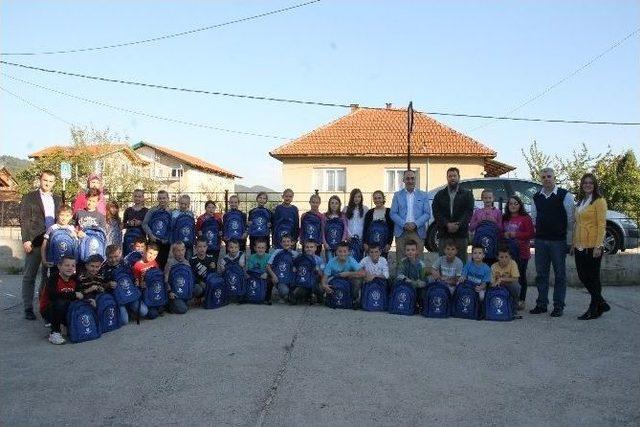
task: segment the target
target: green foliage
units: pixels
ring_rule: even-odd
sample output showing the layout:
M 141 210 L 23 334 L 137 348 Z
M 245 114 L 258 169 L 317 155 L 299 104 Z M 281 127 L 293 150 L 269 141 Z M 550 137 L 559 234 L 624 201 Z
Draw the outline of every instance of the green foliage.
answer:
M 578 191 L 581 177 L 588 172 L 593 172 L 595 164 L 610 153 L 610 151 L 603 154 L 592 154 L 583 142 L 579 149 L 572 150 L 570 158 L 565 158 L 558 156 L 555 157 L 555 161 L 556 179 L 558 185 L 567 189 L 576 195 Z
M 523 149 L 520 150 L 522 154 L 528 167 L 530 175 L 530 179 L 534 181 L 539 182 L 540 176 L 540 171 L 544 168 L 549 166 L 553 167 L 552 160 L 551 156 L 542 152 L 538 147 L 535 139 L 529 148 L 528 153 Z
M 13 156 L 6 155 L 2 155 L 0 158 L 0 165 L 4 165 L 10 172 L 14 176 L 31 165 L 30 161 L 25 159 L 21 159 Z
M 594 170 L 599 182 L 601 192 L 607 201 L 609 209 L 620 211 L 637 220 L 640 218 L 640 180 L 640 168 L 633 150 L 629 150 L 624 153 L 619 155 L 615 155 L 608 153 L 599 160 L 596 164 Z

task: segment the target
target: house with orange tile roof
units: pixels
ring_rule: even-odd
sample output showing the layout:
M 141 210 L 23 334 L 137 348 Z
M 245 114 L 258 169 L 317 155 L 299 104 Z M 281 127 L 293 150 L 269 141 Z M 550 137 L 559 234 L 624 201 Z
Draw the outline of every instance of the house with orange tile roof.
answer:
M 4 165 L 0 165 L 0 202 L 11 201 L 20 201 L 20 195 L 18 189 L 18 185 L 16 181 L 13 177 L 11 173 Z
M 347 193 L 354 188 L 359 188 L 366 194 L 379 189 L 390 195 L 402 187 L 402 175 L 407 166 L 407 110 L 392 108 L 389 103 L 385 108 L 362 108 L 354 104 L 349 114 L 339 118 L 273 150 L 268 154 L 282 162 L 283 184 L 285 188 L 292 188 L 295 193 L 311 193 L 317 189 L 320 193 Z M 446 170 L 452 166 L 460 168 L 462 178 L 472 178 L 486 176 L 499 176 L 514 170 L 512 166 L 496 161 L 497 152 L 489 147 L 437 121 L 423 113 L 415 112 L 411 144 L 411 168 L 416 171 L 418 188 L 429 190 L 446 183 Z

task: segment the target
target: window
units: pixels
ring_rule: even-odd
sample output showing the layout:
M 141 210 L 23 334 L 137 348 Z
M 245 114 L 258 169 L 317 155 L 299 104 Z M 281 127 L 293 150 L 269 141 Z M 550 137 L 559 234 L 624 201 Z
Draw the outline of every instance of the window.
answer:
M 404 186 L 403 179 L 404 173 L 406 169 L 389 169 L 385 170 L 385 191 L 388 193 L 392 193 L 401 190 Z M 419 169 L 414 169 L 416 180 L 415 184 L 416 188 L 420 188 L 419 177 Z
M 508 199 L 506 190 L 504 185 L 504 181 L 487 179 L 483 180 L 465 181 L 460 183 L 460 187 L 470 190 L 473 194 L 475 200 L 477 201 L 476 206 L 482 207 L 481 199 L 481 195 L 484 190 L 492 190 L 494 197 L 494 206 L 499 207 L 504 205 Z
M 183 175 L 183 168 L 181 167 L 177 168 L 173 168 L 171 172 L 171 177 L 176 178 L 181 178 Z
M 533 196 L 540 190 L 542 186 L 540 184 L 526 181 L 511 180 L 507 182 L 511 185 L 511 193 L 516 195 L 520 197 L 525 205 L 531 205 L 533 202 Z
M 315 177 L 315 189 L 324 192 L 346 192 L 346 169 L 342 168 L 322 168 L 320 169 L 315 169 L 314 173 Z

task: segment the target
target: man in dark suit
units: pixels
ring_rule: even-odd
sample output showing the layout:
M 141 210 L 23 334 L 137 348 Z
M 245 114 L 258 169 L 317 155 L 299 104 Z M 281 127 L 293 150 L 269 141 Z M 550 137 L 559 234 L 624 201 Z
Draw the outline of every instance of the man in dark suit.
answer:
M 52 193 L 56 178 L 55 172 L 46 169 L 39 176 L 39 188 L 24 195 L 20 205 L 20 215 L 21 233 L 25 255 L 25 265 L 22 284 L 22 294 L 25 319 L 32 320 L 36 319 L 33 309 L 33 303 L 35 283 L 39 268 L 41 272 L 40 292 L 42 291 L 46 278 L 45 270 L 42 266 L 41 252 L 40 248 L 43 243 L 43 236 L 47 229 L 55 223 L 56 213 L 61 205 L 61 198 Z
M 469 223 L 474 210 L 474 201 L 473 194 L 469 191 L 459 187 L 460 173 L 458 168 L 452 167 L 447 170 L 447 187 L 439 191 L 434 197 L 432 209 L 438 232 L 439 243 L 439 251 L 440 255 L 444 255 L 444 247 L 443 242 L 446 240 L 453 240 L 458 250 L 457 256 L 465 263 L 467 258 L 468 232 Z

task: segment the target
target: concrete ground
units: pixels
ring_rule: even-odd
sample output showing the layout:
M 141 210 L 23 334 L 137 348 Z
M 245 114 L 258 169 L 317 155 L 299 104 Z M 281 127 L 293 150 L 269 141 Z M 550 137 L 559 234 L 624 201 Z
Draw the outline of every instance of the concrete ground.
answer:
M 617 287 L 604 289 L 613 310 L 596 321 L 576 321 L 588 303 L 588 295 L 580 289 L 568 289 L 566 315 L 560 319 L 524 314 L 524 319 L 506 323 L 452 319 L 440 320 L 304 306 L 230 306 L 215 310 L 192 309 L 184 316 L 170 315 L 138 325 L 133 323 L 92 342 L 54 347 L 46 341 L 47 331 L 40 320 L 33 322 L 22 320 L 22 308 L 18 301 L 20 276 L 0 276 L 0 425 L 150 425 L 436 425 L 534 425 L 539 426 L 582 425 L 640 425 L 640 287 Z M 528 304 L 532 305 L 537 290 L 531 290 Z

